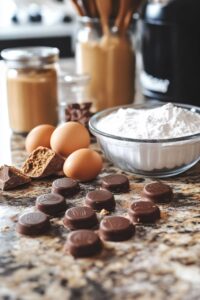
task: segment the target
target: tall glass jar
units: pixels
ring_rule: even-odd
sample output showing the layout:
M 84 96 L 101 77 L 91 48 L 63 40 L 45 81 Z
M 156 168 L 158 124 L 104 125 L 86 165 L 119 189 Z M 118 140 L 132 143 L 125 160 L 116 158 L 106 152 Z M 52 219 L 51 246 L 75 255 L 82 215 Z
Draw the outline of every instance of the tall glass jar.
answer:
M 88 74 L 84 74 L 68 73 L 64 71 L 61 70 L 59 73 L 58 80 L 58 97 L 59 107 L 58 105 L 59 111 L 59 122 L 66 122 L 66 111 L 68 107 L 68 105 L 73 104 L 79 104 L 91 102 L 89 97 L 88 96 L 88 85 L 90 81 L 90 77 Z
M 107 35 L 102 33 L 100 21 L 97 19 L 93 19 L 86 17 L 81 17 L 79 22 L 80 24 L 76 44 L 76 67 L 78 73 L 88 73 L 91 77 L 89 88 L 90 98 L 94 99 L 96 110 L 98 110 L 119 105 L 129 104 L 133 102 L 135 89 L 134 87 L 135 75 L 135 54 L 132 41 L 132 34 L 128 31 L 122 35 L 112 32 L 112 25 L 110 29 L 110 34 Z
M 57 73 L 55 68 L 55 64 L 58 60 L 59 55 L 59 51 L 57 48 L 45 47 L 28 47 L 26 48 L 16 48 L 3 50 L 1 54 L 3 58 L 7 63 L 7 89 L 8 107 L 10 126 L 15 133 L 26 134 L 35 126 L 46 123 L 49 124 L 56 125 L 58 120 L 57 105 Z

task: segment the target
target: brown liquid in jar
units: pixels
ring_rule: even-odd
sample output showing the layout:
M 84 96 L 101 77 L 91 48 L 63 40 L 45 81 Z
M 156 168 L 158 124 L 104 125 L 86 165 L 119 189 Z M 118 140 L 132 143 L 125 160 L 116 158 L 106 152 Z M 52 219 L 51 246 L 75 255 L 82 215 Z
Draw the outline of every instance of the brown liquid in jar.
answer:
M 29 132 L 32 128 L 40 124 L 48 123 L 49 124 L 56 125 L 58 120 L 57 111 L 57 77 L 56 70 L 52 69 L 10 69 L 8 72 L 7 86 L 8 88 L 8 105 L 9 115 L 11 127 L 15 133 L 25 133 Z

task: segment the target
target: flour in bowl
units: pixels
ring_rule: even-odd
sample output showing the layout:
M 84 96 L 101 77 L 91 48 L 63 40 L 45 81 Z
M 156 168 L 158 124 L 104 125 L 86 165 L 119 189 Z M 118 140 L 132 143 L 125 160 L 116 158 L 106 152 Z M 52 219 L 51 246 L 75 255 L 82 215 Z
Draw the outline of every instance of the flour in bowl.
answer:
M 181 137 L 190 135 L 200 133 L 200 114 L 181 108 L 176 106 L 171 103 L 156 108 L 150 109 L 140 109 L 128 108 L 120 109 L 101 119 L 98 123 L 97 128 L 102 131 L 113 135 L 118 136 L 136 139 L 165 139 Z

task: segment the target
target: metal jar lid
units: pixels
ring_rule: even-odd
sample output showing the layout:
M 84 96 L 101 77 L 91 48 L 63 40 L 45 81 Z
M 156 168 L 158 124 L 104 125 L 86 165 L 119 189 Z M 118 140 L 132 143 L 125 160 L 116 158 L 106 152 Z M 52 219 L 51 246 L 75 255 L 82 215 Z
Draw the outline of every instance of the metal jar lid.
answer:
M 3 50 L 1 53 L 2 58 L 6 61 L 9 67 L 18 68 L 38 68 L 48 64 L 50 64 L 58 61 L 59 55 L 59 49 L 51 47 L 23 47 L 21 48 L 11 48 Z

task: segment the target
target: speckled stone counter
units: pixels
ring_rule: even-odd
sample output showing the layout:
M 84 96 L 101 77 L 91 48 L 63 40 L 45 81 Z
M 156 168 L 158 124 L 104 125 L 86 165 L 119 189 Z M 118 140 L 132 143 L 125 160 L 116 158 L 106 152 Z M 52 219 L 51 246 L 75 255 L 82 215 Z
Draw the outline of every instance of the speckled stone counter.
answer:
M 104 251 L 98 256 L 91 259 L 75 259 L 64 252 L 63 248 L 68 232 L 62 225 L 62 218 L 51 218 L 52 229 L 47 235 L 34 238 L 21 236 L 15 232 L 17 218 L 20 213 L 33 210 L 36 196 L 42 193 L 50 191 L 50 187 L 53 179 L 38 181 L 33 181 L 29 187 L 17 189 L 11 192 L 0 192 L 0 299 L 35 300 L 43 299 L 48 300 L 82 299 L 91 300 L 121 299 L 188 300 L 195 300 L 200 299 L 200 185 L 199 181 L 200 163 L 186 173 L 180 176 L 166 180 L 173 188 L 175 193 L 175 200 L 169 205 L 160 206 L 162 213 L 162 219 L 157 223 L 151 226 L 137 226 L 135 237 L 126 242 L 117 243 L 107 242 Z M 128 207 L 132 200 L 137 199 L 145 182 L 150 182 L 150 179 L 137 176 L 127 173 L 131 183 L 131 193 L 116 195 L 117 206 L 115 214 L 126 215 Z M 12 138 L 12 152 L 14 164 L 20 166 L 25 156 L 23 138 L 16 136 Z M 75 206 L 83 203 L 86 192 L 93 189 L 99 184 L 97 180 L 89 184 L 82 184 L 80 194 L 68 201 L 69 206 Z M 119 173 L 123 172 L 105 162 L 102 174 Z M 99 218 L 104 217 L 99 214 Z

